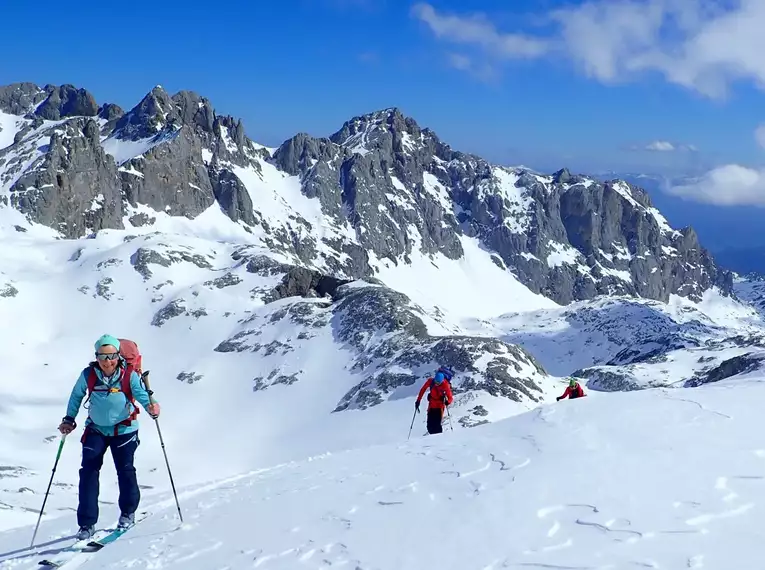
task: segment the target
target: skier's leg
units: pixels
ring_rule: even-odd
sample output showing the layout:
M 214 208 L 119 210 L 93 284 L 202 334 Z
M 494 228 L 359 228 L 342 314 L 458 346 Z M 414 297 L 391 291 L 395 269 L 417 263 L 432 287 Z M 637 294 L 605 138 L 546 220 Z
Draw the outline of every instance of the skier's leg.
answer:
M 442 433 L 441 424 L 441 417 L 442 413 L 440 409 L 436 408 L 429 408 L 427 412 L 427 429 L 429 434 Z
M 82 461 L 79 473 L 79 501 L 77 513 L 78 525 L 83 528 L 95 525 L 98 519 L 99 474 L 105 452 L 108 446 L 106 437 L 95 430 L 87 428 L 82 440 Z
M 139 444 L 138 431 L 113 437 L 110 443 L 111 451 L 118 479 L 119 493 L 118 503 L 122 515 L 131 515 L 137 510 L 140 499 L 140 491 L 138 485 L 136 471 L 134 465 L 134 454 Z

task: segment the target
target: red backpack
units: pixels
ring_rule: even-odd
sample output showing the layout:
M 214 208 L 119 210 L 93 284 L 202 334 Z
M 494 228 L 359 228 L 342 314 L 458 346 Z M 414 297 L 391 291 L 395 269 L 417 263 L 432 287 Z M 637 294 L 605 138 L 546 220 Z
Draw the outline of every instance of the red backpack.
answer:
M 92 362 L 87 369 L 87 378 L 88 400 L 93 392 L 122 391 L 133 407 L 133 411 L 129 417 L 114 426 L 114 436 L 118 435 L 118 425 L 130 425 L 140 412 L 137 404 L 133 396 L 130 380 L 134 370 L 140 375 L 142 374 L 142 358 L 137 343 L 131 340 L 125 339 L 118 339 L 120 343 L 120 354 L 126 362 L 127 366 L 123 368 L 120 378 L 120 388 L 108 388 L 103 382 L 97 386 L 98 378 L 95 368 L 98 363 Z

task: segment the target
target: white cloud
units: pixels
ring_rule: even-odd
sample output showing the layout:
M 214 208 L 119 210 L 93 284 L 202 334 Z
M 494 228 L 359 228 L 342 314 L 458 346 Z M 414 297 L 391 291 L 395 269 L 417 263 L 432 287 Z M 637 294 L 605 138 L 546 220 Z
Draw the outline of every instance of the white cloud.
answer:
M 681 184 L 670 185 L 665 189 L 668 193 L 691 200 L 724 206 L 739 205 L 748 205 L 765 207 L 765 167 L 753 168 L 736 164 L 728 164 L 714 168 L 698 178 L 686 180 Z M 765 124 L 761 124 L 754 130 L 754 137 L 761 146 L 765 149 Z
M 664 152 L 679 152 L 683 151 L 688 152 L 697 152 L 697 146 L 690 144 L 684 144 L 674 143 L 664 140 L 656 140 L 647 144 L 639 145 L 633 145 L 629 147 L 630 150 L 637 151 Z
M 534 58 L 544 55 L 548 49 L 548 42 L 544 39 L 517 33 L 500 33 L 486 15 L 480 13 L 467 16 L 447 15 L 438 13 L 432 6 L 426 3 L 418 3 L 413 6 L 411 11 L 412 15 L 426 23 L 436 37 L 453 43 L 478 46 L 487 52 L 503 58 Z
M 477 62 L 471 58 L 463 54 L 455 53 L 450 53 L 448 56 L 448 62 L 451 67 L 461 71 L 466 72 L 482 81 L 489 82 L 497 79 L 498 75 L 494 67 L 481 61 Z
M 676 147 L 672 143 L 665 141 L 659 141 L 657 140 L 646 145 L 645 149 L 651 151 L 675 151 Z
M 708 172 L 701 177 L 691 181 L 686 181 L 680 185 L 671 185 L 665 190 L 669 193 L 690 200 L 723 206 L 742 205 L 748 205 L 765 207 L 765 168 L 755 169 L 733 164 L 718 167 Z
M 477 48 L 494 63 L 510 59 L 552 57 L 567 59 L 584 74 L 605 83 L 627 80 L 647 72 L 659 73 L 668 81 L 716 98 L 727 96 L 728 85 L 737 80 L 748 80 L 765 91 L 765 34 L 761 30 L 765 17 L 765 0 L 592 0 L 546 14 L 547 21 L 553 25 L 554 32 L 545 36 L 528 34 L 517 30 L 500 31 L 486 14 L 459 15 L 442 13 L 426 3 L 416 4 L 411 13 L 426 24 L 438 39 Z

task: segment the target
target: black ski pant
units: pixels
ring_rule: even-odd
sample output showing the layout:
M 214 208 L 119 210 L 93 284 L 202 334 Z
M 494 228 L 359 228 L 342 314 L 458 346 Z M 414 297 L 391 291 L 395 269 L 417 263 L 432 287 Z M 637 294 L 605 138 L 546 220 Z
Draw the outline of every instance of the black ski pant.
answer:
M 106 436 L 93 429 L 87 428 L 82 440 L 82 459 L 79 482 L 79 500 L 77 516 L 79 526 L 90 526 L 96 524 L 99 516 L 98 500 L 99 494 L 99 477 L 105 453 L 110 448 L 118 478 L 119 494 L 118 503 L 122 514 L 132 514 L 137 510 L 140 499 L 140 495 L 134 463 L 134 454 L 140 442 L 136 431 L 115 436 Z
M 427 413 L 427 430 L 429 434 L 442 433 L 442 427 L 443 409 L 439 408 L 428 408 Z

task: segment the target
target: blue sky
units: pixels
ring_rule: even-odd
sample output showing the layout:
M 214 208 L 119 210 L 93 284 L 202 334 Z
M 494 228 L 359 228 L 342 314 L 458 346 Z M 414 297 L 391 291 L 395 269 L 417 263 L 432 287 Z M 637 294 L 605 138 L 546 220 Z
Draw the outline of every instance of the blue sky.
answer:
M 751 1 L 739 9 L 710 15 L 700 11 L 702 0 L 624 0 L 593 0 L 588 9 L 580 2 L 513 0 L 433 0 L 427 3 L 387 0 L 281 0 L 277 2 L 227 1 L 199 4 L 171 0 L 122 2 L 119 14 L 92 0 L 12 2 L 3 7 L 3 20 L 14 23 L 0 34 L 0 82 L 70 83 L 89 89 L 100 102 L 115 102 L 128 110 L 157 83 L 172 93 L 187 88 L 209 97 L 218 112 L 241 117 L 250 138 L 274 146 L 301 130 L 319 136 L 333 133 L 351 116 L 395 105 L 459 150 L 471 151 L 503 164 L 524 164 L 548 170 L 566 166 L 576 171 L 621 170 L 699 172 L 723 165 L 743 165 L 744 171 L 725 171 L 746 193 L 752 191 L 748 172 L 764 187 L 763 151 L 754 134 L 765 115 L 761 88 L 765 81 L 765 41 L 752 19 L 765 13 Z M 713 177 L 700 180 L 702 196 L 714 201 L 720 182 Z

